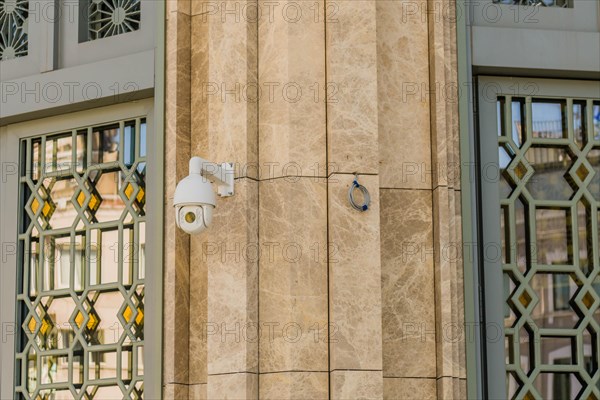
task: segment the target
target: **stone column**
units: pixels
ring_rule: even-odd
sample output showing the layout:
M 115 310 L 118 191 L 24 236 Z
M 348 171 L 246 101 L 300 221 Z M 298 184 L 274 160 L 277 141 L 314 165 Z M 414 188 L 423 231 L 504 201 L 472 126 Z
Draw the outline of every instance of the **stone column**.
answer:
M 326 168 L 325 47 L 323 3 L 318 0 L 314 2 L 279 2 L 259 1 L 262 16 L 259 21 L 259 84 L 261 91 L 259 106 L 259 159 L 261 168 L 259 198 L 260 207 L 259 222 L 261 253 L 259 279 L 259 305 L 262 333 L 260 343 L 260 399 L 322 399 L 328 397 L 327 292 L 327 203 Z
M 437 173 L 433 175 L 433 206 L 436 296 L 437 362 L 437 395 L 439 399 L 464 398 L 466 385 L 464 367 L 464 315 L 462 269 L 462 252 L 460 210 L 460 161 L 459 146 L 457 77 L 456 64 L 455 1 L 442 2 L 428 0 L 429 26 L 429 41 L 430 87 L 434 89 L 431 99 L 431 120 L 432 160 L 434 168 Z
M 227 198 L 218 198 L 211 229 L 192 239 L 192 275 L 191 294 L 198 297 L 198 302 L 192 306 L 190 320 L 190 355 L 198 356 L 190 373 L 195 381 L 202 382 L 204 373 L 203 358 L 205 352 L 206 398 L 239 399 L 256 399 L 258 395 L 258 350 L 257 327 L 258 321 L 257 294 L 258 260 L 256 249 L 258 241 L 257 125 L 256 79 L 257 63 L 257 21 L 247 16 L 246 11 L 256 7 L 256 1 L 235 2 L 192 2 L 192 9 L 192 147 L 194 154 L 216 162 L 236 162 L 235 196 Z M 206 321 L 202 320 L 204 298 L 206 298 Z
M 187 398 L 189 378 L 188 353 L 188 329 L 190 300 L 189 291 L 189 267 L 190 241 L 189 236 L 176 227 L 172 199 L 177 182 L 188 174 L 187 162 L 190 154 L 190 26 L 189 1 L 171 0 L 167 2 L 166 41 L 165 158 L 164 251 L 163 358 L 163 397 L 168 398 Z
M 431 160 L 430 104 L 427 0 L 377 1 L 380 158 L 381 162 L 381 241 L 383 316 L 383 355 L 384 399 L 436 399 L 436 322 L 433 243 L 432 178 L 434 170 Z
M 381 273 L 379 227 L 379 174 L 377 66 L 376 1 L 353 1 L 349 2 L 327 2 L 326 36 L 328 101 L 327 106 L 328 194 L 329 278 L 330 348 L 330 396 L 335 399 L 356 398 L 380 399 L 383 395 L 381 324 Z M 354 178 L 354 172 L 360 181 L 371 193 L 371 208 L 363 213 L 353 209 L 347 199 L 347 192 Z

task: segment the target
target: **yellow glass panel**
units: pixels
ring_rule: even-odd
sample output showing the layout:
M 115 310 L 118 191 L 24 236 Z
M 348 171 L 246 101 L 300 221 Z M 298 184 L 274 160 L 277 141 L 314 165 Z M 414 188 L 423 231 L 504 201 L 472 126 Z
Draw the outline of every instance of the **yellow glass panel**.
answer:
M 531 298 L 529 294 L 525 291 L 524 291 L 519 298 L 519 300 L 524 307 L 527 307 L 530 303 L 532 299 Z
M 44 203 L 44 205 L 42 210 L 42 214 L 46 217 L 48 216 L 52 209 L 50 205 L 46 200 Z
M 78 196 L 77 199 L 77 201 L 80 207 L 82 207 L 85 201 L 85 195 L 83 191 L 81 191 Z
M 86 324 L 87 328 L 91 331 L 94 331 L 98 325 L 99 322 L 98 319 L 94 313 L 93 312 L 89 314 L 89 319 L 87 325 Z
M 48 322 L 46 318 L 45 318 L 43 319 L 42 320 L 42 325 L 41 323 L 40 333 L 45 337 L 51 328 L 51 324 L 49 323 Z
M 132 194 L 133 194 L 133 185 L 132 185 L 129 183 L 125 189 L 125 191 L 124 192 L 127 198 L 130 199 Z
M 127 306 L 123 313 L 123 317 L 128 324 L 132 316 L 132 311 L 130 307 L 128 306 Z
M 135 323 L 138 325 L 141 325 L 143 321 L 144 317 L 144 315 L 143 310 L 139 307 L 137 307 L 137 315 L 135 319 Z M 124 317 L 127 323 L 129 323 L 132 317 L 133 312 L 129 306 L 127 306 L 123 313 L 123 317 Z
M 591 309 L 594 303 L 594 299 L 590 294 L 588 291 L 584 296 L 582 300 L 583 304 L 589 309 Z
M 520 180 L 521 180 L 526 176 L 527 170 L 525 166 L 520 162 L 519 162 L 515 169 L 515 173 Z
M 39 207 L 39 203 L 37 199 L 38 198 L 34 198 L 34 199 L 31 205 L 31 209 L 35 215 L 36 212 L 37 213 Z
M 143 309 L 142 311 L 139 307 L 137 308 L 138 314 L 135 321 L 137 325 L 141 325 L 143 322 L 144 316 Z
M 137 197 L 138 202 L 142 203 L 144 201 L 145 193 L 143 188 L 140 188 L 140 192 L 139 190 Z
M 78 328 L 81 328 L 82 325 L 84 320 L 84 317 L 81 312 L 78 312 L 75 318 L 75 323 L 77 324 Z
M 29 322 L 28 324 L 28 328 L 32 334 L 33 332 L 34 334 L 37 324 L 36 319 L 32 317 Z
M 589 173 L 588 169 L 586 168 L 584 164 L 581 164 L 577 170 L 576 173 L 580 180 L 583 181 L 585 180 Z
M 91 199 L 88 206 L 91 210 L 95 211 L 97 209 L 99 205 L 99 201 L 96 195 L 94 194 L 92 194 Z

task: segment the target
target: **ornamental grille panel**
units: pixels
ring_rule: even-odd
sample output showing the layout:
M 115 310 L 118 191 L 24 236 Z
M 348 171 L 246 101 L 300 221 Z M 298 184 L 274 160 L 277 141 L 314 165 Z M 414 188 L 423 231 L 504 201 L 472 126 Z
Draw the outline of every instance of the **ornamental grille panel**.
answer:
M 502 262 L 505 295 L 504 322 L 507 387 L 508 398 L 518 399 L 599 399 L 600 295 L 599 229 L 600 209 L 600 101 L 587 99 L 503 96 L 497 100 L 498 146 L 500 174 L 499 185 L 501 214 Z
M 17 397 L 29 399 L 139 399 L 143 397 L 144 343 L 146 157 L 146 118 L 136 118 L 98 126 L 85 127 L 66 132 L 29 138 L 21 140 L 20 196 L 21 200 L 17 300 L 17 333 L 15 377 Z
M 493 3 L 498 4 L 516 5 L 525 6 L 545 7 L 560 8 L 573 8 L 573 0 L 492 0 Z
M 12 59 L 19 57 L 25 57 L 28 53 L 28 30 L 29 0 L 2 0 L 0 3 L 0 61 Z
M 141 0 L 87 0 L 82 3 L 87 4 L 87 19 L 82 18 L 81 22 L 85 27 L 87 37 L 83 40 L 95 40 L 136 31 L 140 29 L 141 21 Z

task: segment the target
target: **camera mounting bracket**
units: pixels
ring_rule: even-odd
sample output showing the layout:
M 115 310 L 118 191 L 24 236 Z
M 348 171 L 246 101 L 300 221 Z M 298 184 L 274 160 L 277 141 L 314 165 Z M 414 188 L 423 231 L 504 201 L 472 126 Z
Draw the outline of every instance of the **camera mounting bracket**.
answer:
M 189 164 L 189 170 L 190 174 L 199 174 L 206 178 L 212 182 L 217 184 L 217 194 L 221 197 L 229 197 L 234 195 L 234 163 L 223 163 L 219 164 L 205 160 L 199 157 L 191 157 Z

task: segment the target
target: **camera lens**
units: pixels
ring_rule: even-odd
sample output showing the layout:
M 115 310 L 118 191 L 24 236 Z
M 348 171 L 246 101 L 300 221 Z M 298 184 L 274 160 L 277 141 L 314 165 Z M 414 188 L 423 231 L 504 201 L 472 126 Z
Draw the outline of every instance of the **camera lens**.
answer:
M 184 217 L 186 222 L 188 223 L 192 223 L 195 222 L 196 218 L 196 217 L 195 213 L 191 212 L 187 212 Z

